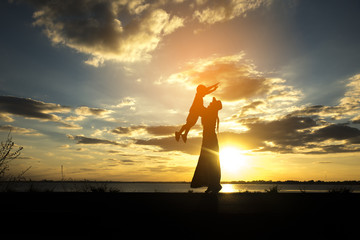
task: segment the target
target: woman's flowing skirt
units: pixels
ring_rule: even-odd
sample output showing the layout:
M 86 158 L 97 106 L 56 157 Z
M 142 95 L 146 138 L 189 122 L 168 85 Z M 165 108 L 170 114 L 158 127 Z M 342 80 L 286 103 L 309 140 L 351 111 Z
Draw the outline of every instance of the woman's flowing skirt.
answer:
M 217 189 L 221 188 L 220 182 L 221 174 L 219 158 L 219 149 L 218 140 L 215 132 L 208 134 L 204 134 L 203 139 L 201 151 L 196 169 L 195 170 L 191 185 L 192 188 L 205 187 L 209 187 L 209 189 Z

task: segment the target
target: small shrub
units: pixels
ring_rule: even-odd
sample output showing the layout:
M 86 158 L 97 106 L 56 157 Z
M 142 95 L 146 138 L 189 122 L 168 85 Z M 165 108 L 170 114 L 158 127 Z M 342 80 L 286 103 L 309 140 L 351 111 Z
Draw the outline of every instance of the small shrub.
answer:
M 1 142 L 0 155 L 0 179 L 4 178 L 6 171 L 10 170 L 9 169 L 9 163 L 13 160 L 19 157 L 21 153 L 21 150 L 23 150 L 23 147 L 19 147 L 17 150 L 13 151 L 13 146 L 14 148 L 15 143 L 12 139 L 11 135 L 11 131 L 10 131 L 5 142 Z
M 265 192 L 273 194 L 278 193 L 279 193 L 280 189 L 279 189 L 278 185 L 276 185 L 269 188 L 270 189 L 265 189 Z
M 353 192 L 353 189 L 346 187 L 341 187 L 339 188 L 333 188 L 328 190 L 329 193 L 336 194 L 348 194 Z
M 106 183 L 102 184 L 98 186 L 90 186 L 90 191 L 93 192 L 98 193 L 102 193 L 107 192 L 108 188 L 106 184 L 104 184 Z

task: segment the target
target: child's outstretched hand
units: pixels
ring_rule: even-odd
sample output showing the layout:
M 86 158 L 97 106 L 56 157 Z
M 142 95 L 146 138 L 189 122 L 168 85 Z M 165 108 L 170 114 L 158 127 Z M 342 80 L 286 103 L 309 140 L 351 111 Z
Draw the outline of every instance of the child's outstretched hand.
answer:
M 209 87 L 209 88 L 216 87 L 217 88 L 220 83 L 221 82 L 219 82 L 215 84 Z
M 212 93 L 213 92 L 218 88 L 219 82 L 211 86 L 207 87 L 207 93 L 206 94 Z

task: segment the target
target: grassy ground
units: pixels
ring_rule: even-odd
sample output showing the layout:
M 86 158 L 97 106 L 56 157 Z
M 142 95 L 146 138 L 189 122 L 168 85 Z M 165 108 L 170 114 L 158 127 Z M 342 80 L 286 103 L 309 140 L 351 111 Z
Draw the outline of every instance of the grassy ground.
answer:
M 359 224 L 360 204 L 360 194 L 316 193 L 295 194 L 281 193 L 244 193 L 212 195 L 189 193 L 45 193 L 0 193 L 2 235 L 48 235 L 52 237 L 57 236 L 102 236 L 108 238 L 120 238 L 125 236 L 174 239 L 201 238 L 215 236 L 254 239 L 351 239 L 356 236 Z

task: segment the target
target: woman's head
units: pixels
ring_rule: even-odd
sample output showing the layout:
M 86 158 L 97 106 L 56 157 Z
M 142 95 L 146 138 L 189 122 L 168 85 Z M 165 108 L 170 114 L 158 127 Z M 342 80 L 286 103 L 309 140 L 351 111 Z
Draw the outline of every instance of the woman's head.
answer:
M 216 99 L 214 96 L 213 99 L 209 106 L 209 108 L 216 110 L 221 110 L 222 108 L 222 102 L 220 100 L 216 100 Z

